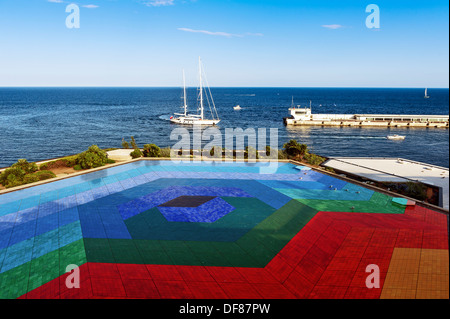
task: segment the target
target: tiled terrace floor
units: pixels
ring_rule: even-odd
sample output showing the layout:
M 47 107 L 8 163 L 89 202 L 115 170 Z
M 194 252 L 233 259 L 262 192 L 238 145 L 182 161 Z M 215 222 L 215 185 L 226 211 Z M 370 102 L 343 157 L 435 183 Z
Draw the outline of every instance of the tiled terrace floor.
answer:
M 0 298 L 313 298 L 449 298 L 448 215 L 417 206 L 406 206 L 395 203 L 392 197 L 310 170 L 301 171 L 288 163 L 279 163 L 275 173 L 263 174 L 263 163 L 182 163 L 140 161 L 18 191 L 0 195 Z M 66 288 L 66 266 L 79 265 L 81 283 L 79 288 Z M 366 288 L 366 266 L 375 264 L 379 267 L 380 288 Z

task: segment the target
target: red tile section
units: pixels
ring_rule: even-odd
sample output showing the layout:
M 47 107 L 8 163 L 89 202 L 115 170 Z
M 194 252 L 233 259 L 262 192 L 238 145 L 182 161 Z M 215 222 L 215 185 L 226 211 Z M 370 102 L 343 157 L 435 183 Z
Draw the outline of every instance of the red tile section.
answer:
M 200 266 L 110 264 L 88 263 L 79 267 L 82 281 L 79 289 L 68 289 L 65 284 L 66 275 L 57 278 L 21 297 L 33 299 L 40 298 L 50 299 L 55 298 L 81 299 L 98 298 L 143 298 L 147 299 L 164 298 L 188 299 L 192 298 L 211 299 L 241 298 L 248 299 L 268 298 L 273 299 L 307 298 L 320 299 L 368 299 L 379 298 L 394 248 L 419 248 L 448 249 L 447 216 L 418 206 L 406 208 L 405 214 L 380 214 L 320 212 L 263 268 L 214 267 Z M 368 275 L 365 268 L 371 263 L 379 266 L 380 272 L 381 288 L 366 288 L 366 279 Z

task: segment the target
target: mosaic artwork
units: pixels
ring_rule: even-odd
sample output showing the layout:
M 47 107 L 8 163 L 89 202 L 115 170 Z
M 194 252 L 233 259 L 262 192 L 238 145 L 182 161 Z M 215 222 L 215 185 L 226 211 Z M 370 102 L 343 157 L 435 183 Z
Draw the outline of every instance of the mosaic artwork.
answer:
M 311 170 L 304 170 L 289 163 L 278 163 L 276 171 L 269 174 L 261 173 L 264 163 L 164 162 L 143 160 L 5 194 L 0 195 L 0 298 L 233 298 L 265 298 L 278 299 L 311 298 L 448 298 L 449 267 L 447 215 Z M 68 264 L 79 266 L 80 288 L 69 288 L 66 284 Z M 379 288 L 367 288 L 367 265 L 376 265 L 379 269 Z

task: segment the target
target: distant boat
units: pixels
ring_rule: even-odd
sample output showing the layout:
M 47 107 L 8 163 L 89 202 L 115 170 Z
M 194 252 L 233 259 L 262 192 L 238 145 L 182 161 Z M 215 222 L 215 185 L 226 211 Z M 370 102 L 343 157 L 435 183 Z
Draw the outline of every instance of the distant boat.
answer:
M 232 108 L 235 110 L 241 110 L 242 108 L 241 109 L 240 105 L 238 105 Z
M 426 98 L 426 99 L 430 97 L 427 95 L 427 88 L 425 88 L 425 91 L 424 98 Z
M 405 136 L 403 136 L 395 134 L 396 135 L 389 135 L 388 134 L 387 139 L 394 140 L 404 140 L 405 138 Z

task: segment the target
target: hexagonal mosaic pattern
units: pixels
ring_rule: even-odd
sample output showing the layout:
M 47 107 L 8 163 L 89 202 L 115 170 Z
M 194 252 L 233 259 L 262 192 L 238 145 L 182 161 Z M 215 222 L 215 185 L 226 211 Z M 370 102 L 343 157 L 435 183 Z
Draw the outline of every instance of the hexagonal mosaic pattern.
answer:
M 6 194 L 0 195 L 0 298 L 217 298 L 401 298 L 448 298 L 448 216 L 416 205 L 411 205 L 372 190 L 311 170 L 300 170 L 290 163 L 278 163 L 276 170 L 270 174 L 262 174 L 264 163 L 162 162 L 143 160 Z M 70 263 L 80 266 L 81 284 L 80 289 L 69 289 L 65 286 L 66 268 Z M 369 289 L 365 286 L 368 264 L 377 264 L 380 270 L 380 288 Z

